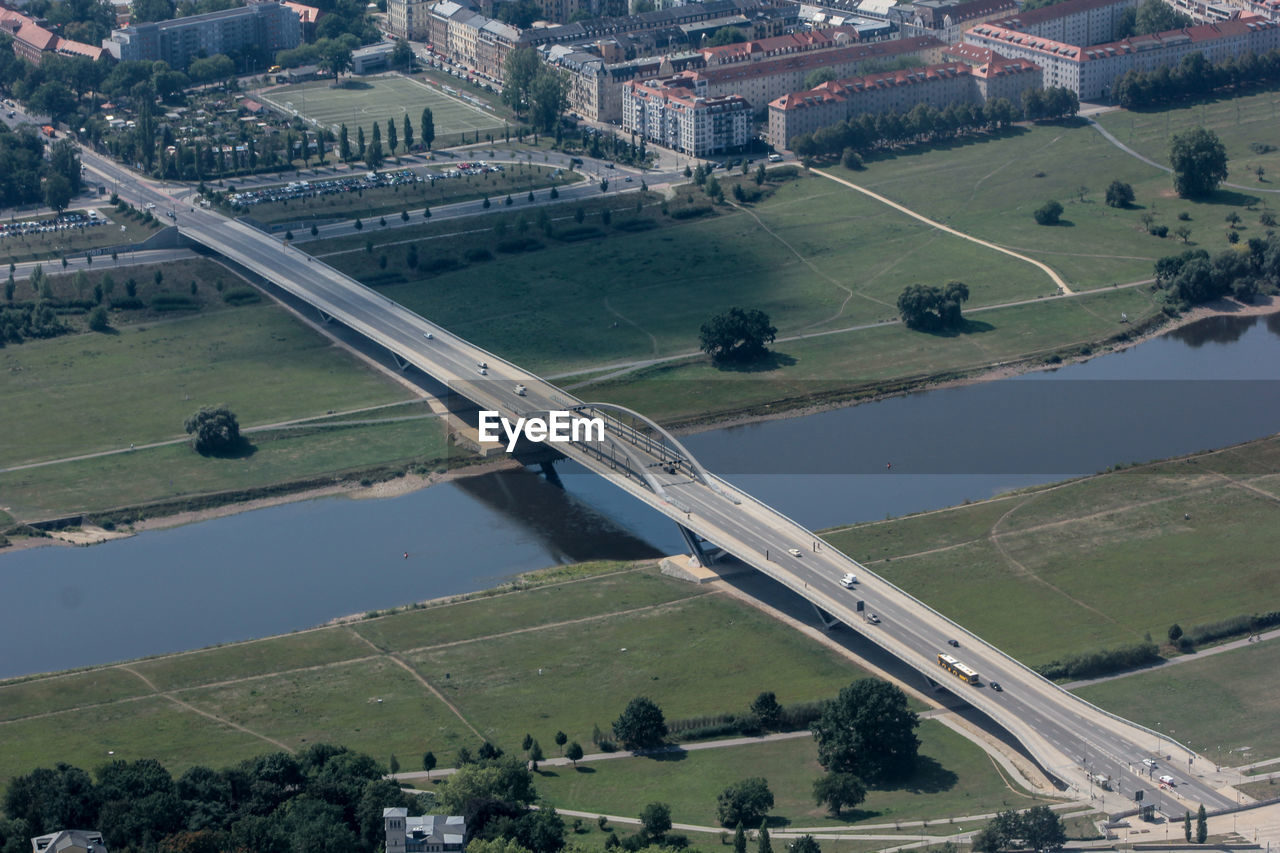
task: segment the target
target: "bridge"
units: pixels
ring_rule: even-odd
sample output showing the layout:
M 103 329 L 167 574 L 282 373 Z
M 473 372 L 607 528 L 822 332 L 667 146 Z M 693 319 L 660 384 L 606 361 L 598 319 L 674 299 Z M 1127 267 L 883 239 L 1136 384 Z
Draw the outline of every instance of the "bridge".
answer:
M 1006 729 L 1039 764 L 1075 797 L 1103 796 L 1111 812 L 1132 804 L 1136 790 L 1144 791 L 1144 803 L 1175 817 L 1202 804 L 1212 810 L 1235 806 L 1235 796 L 1217 791 L 1223 782 L 1210 762 L 1168 738 L 1102 710 L 1069 693 L 835 549 L 825 547 L 814 533 L 707 470 L 672 436 L 640 414 L 617 406 L 581 400 L 526 370 L 455 335 L 327 265 L 247 225 L 185 204 L 177 216 L 180 233 L 257 275 L 316 310 L 323 319 L 340 322 L 390 352 L 402 368 L 415 367 L 476 404 L 512 419 L 555 410 L 570 410 L 605 420 L 605 441 L 557 444 L 555 448 L 679 524 L 695 555 L 710 542 L 809 601 L 827 626 L 845 625 L 957 695 Z M 129 173 L 126 187 L 136 203 L 176 204 L 174 195 Z M 979 683 L 970 685 L 939 668 L 938 654 L 949 651 L 980 673 Z M 1164 791 L 1142 760 L 1158 756 L 1161 773 L 1179 780 L 1175 789 Z M 123 173 L 119 166 L 85 152 L 95 171 Z M 1103 794 L 1089 783 L 1094 774 L 1110 775 L 1114 791 Z M 848 571 L 860 581 L 851 591 L 838 581 Z

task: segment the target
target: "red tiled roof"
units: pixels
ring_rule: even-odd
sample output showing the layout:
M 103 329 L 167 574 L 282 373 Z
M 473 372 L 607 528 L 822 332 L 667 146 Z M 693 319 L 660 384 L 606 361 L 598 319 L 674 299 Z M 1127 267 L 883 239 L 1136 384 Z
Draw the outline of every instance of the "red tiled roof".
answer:
M 740 60 L 746 58 L 752 54 L 808 50 L 824 46 L 835 46 L 837 33 L 847 35 L 854 41 L 858 41 L 858 33 L 854 27 L 838 27 L 824 30 L 820 29 L 801 33 L 795 33 L 769 38 L 712 47 L 702 48 L 701 52 L 708 63 Z
M 788 55 L 777 58 L 748 63 L 732 63 L 681 73 L 719 84 L 794 71 L 807 71 L 856 60 L 889 57 L 943 46 L 943 42 L 932 36 L 920 36 L 906 39 L 871 43 L 861 43 L 831 50 Z
M 1216 23 L 1199 25 L 1085 47 L 1070 45 L 1012 30 L 1001 26 L 984 24 L 972 27 L 970 33 L 1067 59 L 1081 61 L 1106 58 L 1119 54 L 1126 54 L 1188 39 L 1193 43 L 1214 41 L 1223 38 L 1245 35 L 1258 30 L 1280 27 L 1280 22 L 1270 21 L 1257 15 L 1245 15 L 1234 19 Z

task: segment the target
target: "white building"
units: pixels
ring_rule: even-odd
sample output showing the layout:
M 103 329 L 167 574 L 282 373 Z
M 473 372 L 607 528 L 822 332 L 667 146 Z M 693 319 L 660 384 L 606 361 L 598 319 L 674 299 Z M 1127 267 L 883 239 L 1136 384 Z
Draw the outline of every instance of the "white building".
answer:
M 460 816 L 448 816 L 430 815 L 410 817 L 405 808 L 384 808 L 385 853 L 451 853 L 462 850 L 465 837 L 465 819 Z
M 692 80 L 683 74 L 671 78 L 629 83 L 623 89 L 623 127 L 649 141 L 697 157 L 735 150 L 747 144 L 751 138 L 752 122 L 752 108 L 749 102 L 737 95 L 706 97 L 696 94 Z

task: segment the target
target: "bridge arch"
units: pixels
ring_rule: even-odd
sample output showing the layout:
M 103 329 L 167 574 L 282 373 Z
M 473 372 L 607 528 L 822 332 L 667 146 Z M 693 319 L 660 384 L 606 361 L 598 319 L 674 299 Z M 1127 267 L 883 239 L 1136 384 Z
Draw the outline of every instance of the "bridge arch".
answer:
M 609 435 L 606 428 L 605 438 L 610 446 L 625 456 L 630 468 L 638 474 L 651 491 L 669 502 L 671 499 L 662 485 L 653 475 L 648 468 L 635 454 L 631 449 L 614 437 Z M 573 442 L 589 453 L 593 451 L 603 458 L 597 449 L 593 448 L 591 442 Z M 542 410 L 522 414 L 524 417 L 551 416 L 551 410 Z
M 650 418 L 632 409 L 612 403 L 591 402 L 584 405 L 595 410 L 620 412 L 638 421 L 658 434 L 667 445 L 673 456 L 688 464 L 696 480 L 720 494 L 729 497 L 686 447 L 668 431 Z

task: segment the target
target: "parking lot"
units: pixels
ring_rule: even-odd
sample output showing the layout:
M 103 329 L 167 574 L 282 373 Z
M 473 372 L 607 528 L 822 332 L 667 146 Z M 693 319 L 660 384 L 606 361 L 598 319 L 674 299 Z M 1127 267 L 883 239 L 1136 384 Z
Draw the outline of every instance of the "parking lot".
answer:
M 90 213 L 76 212 L 68 212 L 56 217 L 10 223 L 0 223 L 0 238 L 39 234 L 53 234 L 58 232 L 81 231 L 89 227 L 107 224 L 108 220 L 94 211 Z
M 428 183 L 433 184 L 437 181 L 504 171 L 501 164 L 489 164 L 483 161 L 464 162 L 440 171 L 427 171 L 419 173 L 406 169 L 313 181 L 296 181 L 255 190 L 234 193 L 228 196 L 229 203 L 242 207 L 357 192 L 379 188 Z

